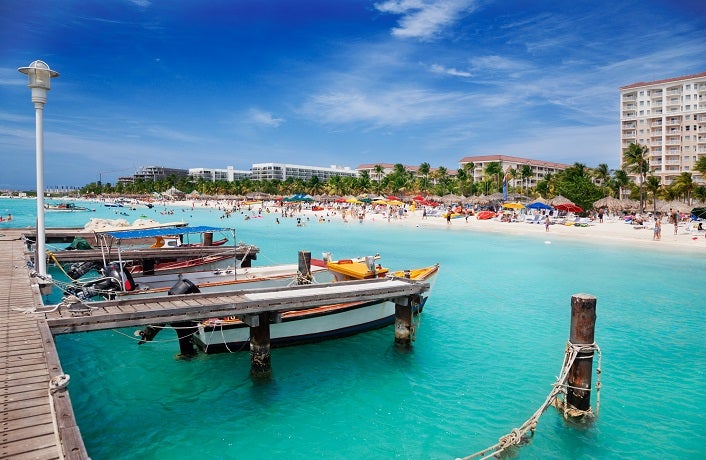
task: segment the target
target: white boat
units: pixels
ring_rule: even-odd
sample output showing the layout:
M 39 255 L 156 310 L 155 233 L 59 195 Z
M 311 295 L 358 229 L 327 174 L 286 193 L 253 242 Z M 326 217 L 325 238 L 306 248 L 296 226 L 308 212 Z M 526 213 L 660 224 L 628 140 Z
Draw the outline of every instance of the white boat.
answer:
M 356 302 L 336 303 L 324 306 L 283 312 L 277 322 L 270 324 L 270 343 L 272 347 L 288 346 L 319 341 L 347 336 L 391 325 L 395 320 L 395 305 L 392 300 L 372 302 Z M 230 351 L 249 351 L 250 327 L 236 317 L 214 318 L 199 323 L 196 331 L 192 336 L 192 341 L 198 348 L 207 353 Z M 438 264 L 417 269 L 390 272 L 386 269 L 379 266 L 371 266 L 369 262 L 344 260 L 326 263 L 326 273 L 338 281 L 379 277 L 404 277 L 433 284 L 439 268 Z M 421 296 L 413 311 L 414 316 L 420 314 L 427 300 L 430 289 Z M 248 288 L 261 287 L 249 284 Z

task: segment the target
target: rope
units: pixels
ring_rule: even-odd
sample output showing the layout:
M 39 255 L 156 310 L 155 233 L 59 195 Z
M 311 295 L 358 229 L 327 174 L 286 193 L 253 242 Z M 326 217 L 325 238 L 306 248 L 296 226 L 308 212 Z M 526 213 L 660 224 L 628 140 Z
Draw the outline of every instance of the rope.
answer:
M 591 344 L 573 344 L 568 341 L 561 371 L 549 394 L 544 402 L 534 414 L 518 428 L 514 428 L 510 433 L 499 438 L 497 443 L 483 450 L 456 460 L 468 460 L 481 457 L 481 460 L 485 460 L 498 456 L 506 450 L 512 447 L 528 443 L 530 438 L 534 435 L 539 419 L 549 406 L 553 404 L 560 394 L 566 394 L 567 382 L 571 368 L 577 359 L 579 354 L 594 351 L 598 351 L 599 355 L 599 363 L 597 371 L 598 378 L 596 383 L 597 393 L 597 414 L 599 402 L 598 392 L 600 388 L 600 362 L 601 358 L 600 349 L 595 343 Z M 566 416 L 568 404 L 564 404 L 564 416 Z M 584 387 L 579 390 L 586 390 Z

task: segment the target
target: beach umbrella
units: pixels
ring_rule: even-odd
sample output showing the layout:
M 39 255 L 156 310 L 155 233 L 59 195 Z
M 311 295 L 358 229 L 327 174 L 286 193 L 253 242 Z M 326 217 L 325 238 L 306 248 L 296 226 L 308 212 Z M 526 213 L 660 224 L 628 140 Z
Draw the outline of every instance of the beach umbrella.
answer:
M 426 199 L 422 196 L 420 195 L 416 195 L 418 196 L 413 197 L 413 201 L 423 201 Z
M 524 208 L 524 205 L 515 202 L 511 202 L 509 203 L 505 203 L 501 206 L 504 208 L 513 209 L 520 209 Z
M 555 197 L 551 199 L 550 199 L 548 203 L 553 206 L 556 207 L 556 205 L 569 204 L 575 204 L 570 200 L 560 195 L 559 195 Z
M 624 205 L 622 201 L 610 196 L 600 199 L 593 203 L 593 208 L 595 209 L 606 208 L 613 211 L 618 210 L 622 210 Z
M 562 204 L 559 204 L 554 206 L 555 209 L 562 211 L 570 212 L 575 213 L 579 213 L 583 211 L 584 210 L 580 207 L 572 203 L 566 203 Z
M 553 208 L 549 205 L 542 202 L 536 201 L 535 202 L 528 204 L 526 207 L 530 209 L 537 209 L 548 210 Z
M 691 210 L 691 214 L 697 219 L 706 219 L 706 207 L 696 207 Z
M 390 195 L 385 198 L 388 200 L 399 200 L 399 198 L 393 195 Z

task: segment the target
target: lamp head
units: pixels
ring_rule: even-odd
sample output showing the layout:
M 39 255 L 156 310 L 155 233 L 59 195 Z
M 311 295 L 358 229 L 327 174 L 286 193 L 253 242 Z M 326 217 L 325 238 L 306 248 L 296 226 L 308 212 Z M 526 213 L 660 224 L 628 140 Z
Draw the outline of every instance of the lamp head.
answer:
M 46 93 L 50 88 L 50 82 L 51 78 L 59 76 L 59 73 L 50 69 L 46 63 L 40 60 L 36 60 L 27 67 L 22 67 L 18 69 L 21 73 L 28 75 L 29 81 L 28 87 L 32 89 L 32 99 L 34 103 L 46 103 Z

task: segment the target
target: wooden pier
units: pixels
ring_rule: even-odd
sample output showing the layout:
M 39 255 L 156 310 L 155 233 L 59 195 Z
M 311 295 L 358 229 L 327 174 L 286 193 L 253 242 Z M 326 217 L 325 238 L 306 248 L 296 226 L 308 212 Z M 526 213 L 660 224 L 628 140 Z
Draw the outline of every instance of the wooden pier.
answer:
M 63 374 L 52 336 L 46 323 L 41 316 L 24 313 L 42 304 L 38 286 L 29 278 L 22 238 L 22 231 L 2 229 L 0 233 L 0 300 L 0 367 L 2 374 L 2 395 L 0 459 L 84 459 L 88 458 L 73 412 L 68 391 L 64 388 L 49 389 L 53 378 L 56 383 Z
M 421 294 L 431 289 L 428 283 L 404 279 L 378 279 L 322 284 L 234 291 L 225 293 L 198 293 L 146 299 L 126 299 L 85 304 L 76 303 L 57 308 L 43 307 L 37 279 L 29 276 L 21 230 L 2 230 L 0 238 L 0 280 L 4 289 L 0 290 L 1 337 L 0 364 L 3 373 L 2 404 L 2 441 L 0 445 L 0 459 L 89 459 L 70 402 L 66 377 L 62 371 L 52 335 L 58 334 L 164 323 L 187 324 L 214 317 L 237 316 L 251 327 L 251 376 L 268 377 L 270 373 L 269 320 L 284 311 L 298 310 L 337 303 L 391 300 L 400 308 L 396 310 L 395 342 L 410 343 L 411 305 L 416 305 Z

